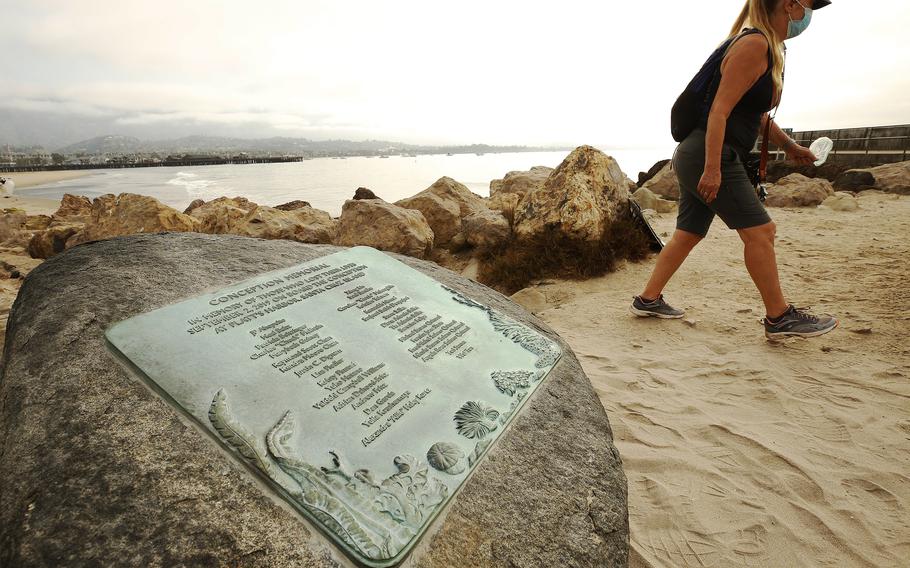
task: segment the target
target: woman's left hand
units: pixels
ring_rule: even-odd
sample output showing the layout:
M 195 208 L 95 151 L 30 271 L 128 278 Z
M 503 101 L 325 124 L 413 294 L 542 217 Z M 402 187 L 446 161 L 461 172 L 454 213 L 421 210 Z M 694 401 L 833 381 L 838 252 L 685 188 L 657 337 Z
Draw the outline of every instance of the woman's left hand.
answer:
M 811 164 L 817 160 L 817 158 L 809 149 L 794 142 L 786 150 L 786 156 L 787 160 L 794 162 L 799 165 L 806 165 Z

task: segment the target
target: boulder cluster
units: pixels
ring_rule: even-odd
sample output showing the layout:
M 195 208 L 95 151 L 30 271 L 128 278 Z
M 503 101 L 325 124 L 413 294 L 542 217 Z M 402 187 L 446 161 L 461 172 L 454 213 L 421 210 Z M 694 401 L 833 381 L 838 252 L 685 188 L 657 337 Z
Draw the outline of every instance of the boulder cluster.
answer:
M 491 182 L 488 199 L 472 193 L 465 185 L 445 176 L 417 194 L 393 203 L 385 201 L 366 188 L 358 188 L 352 199 L 346 201 L 338 218 L 298 200 L 272 207 L 258 204 L 243 197 L 221 197 L 207 202 L 197 198 L 182 213 L 151 197 L 128 193 L 102 195 L 92 200 L 83 196 L 65 195 L 57 211 L 51 215 L 27 215 L 19 210 L 9 210 L 0 217 L 0 247 L 20 248 L 33 258 L 47 259 L 81 243 L 137 233 L 184 232 L 239 235 L 267 239 L 281 239 L 307 243 L 348 246 L 363 245 L 442 263 L 457 256 L 496 249 L 514 242 L 528 241 L 553 229 L 574 240 L 597 242 L 616 219 L 628 213 L 628 201 L 635 184 L 628 179 L 613 158 L 588 145 L 576 148 L 557 168 L 535 167 L 527 171 L 513 171 Z
M 842 210 L 853 210 L 855 204 L 849 199 L 854 197 L 855 192 L 871 189 L 898 194 L 910 195 L 910 161 L 906 161 L 861 169 L 848 169 L 838 164 L 827 164 L 817 168 L 813 166 L 788 166 L 782 162 L 774 162 L 769 165 L 768 179 L 773 183 L 767 184 L 769 195 L 765 202 L 768 207 L 802 207 L 823 205 Z M 638 186 L 631 197 L 644 209 L 652 209 L 660 213 L 674 210 L 680 194 L 679 182 L 668 160 L 662 160 L 654 165 L 648 172 L 640 172 Z

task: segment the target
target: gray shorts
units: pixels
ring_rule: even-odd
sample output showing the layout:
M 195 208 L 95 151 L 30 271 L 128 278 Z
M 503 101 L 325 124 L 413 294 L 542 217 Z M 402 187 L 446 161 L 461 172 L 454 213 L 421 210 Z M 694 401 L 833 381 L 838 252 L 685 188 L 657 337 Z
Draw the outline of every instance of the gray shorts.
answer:
M 750 182 L 744 166 L 737 153 L 731 146 L 723 144 L 721 155 L 721 184 L 715 199 L 708 205 L 699 194 L 697 187 L 704 170 L 705 152 L 705 131 L 697 128 L 678 146 L 672 160 L 672 166 L 679 180 L 680 196 L 676 228 L 702 236 L 706 235 L 715 215 L 719 216 L 730 229 L 744 229 L 772 222 L 770 217 L 759 199 L 755 188 Z

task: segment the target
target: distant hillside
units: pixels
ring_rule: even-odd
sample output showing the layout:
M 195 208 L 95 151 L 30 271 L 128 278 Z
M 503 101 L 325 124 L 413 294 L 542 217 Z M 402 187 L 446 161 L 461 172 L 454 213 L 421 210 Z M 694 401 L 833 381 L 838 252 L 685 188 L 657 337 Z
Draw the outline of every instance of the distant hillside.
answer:
M 74 143 L 55 150 L 63 155 L 84 154 L 89 155 L 146 153 L 173 154 L 196 153 L 232 153 L 310 155 L 345 155 L 395 153 L 471 153 L 564 150 L 568 148 L 548 148 L 521 146 L 494 146 L 482 144 L 455 146 L 432 146 L 414 145 L 391 141 L 377 140 L 354 141 L 350 140 L 313 140 L 301 138 L 277 137 L 254 139 L 206 136 L 197 135 L 168 140 L 142 141 L 135 137 L 106 135 Z
M 84 140 L 61 148 L 55 151 L 64 154 L 85 154 L 89 155 L 98 154 L 128 154 L 138 152 L 143 144 L 138 138 L 124 136 L 108 135 Z

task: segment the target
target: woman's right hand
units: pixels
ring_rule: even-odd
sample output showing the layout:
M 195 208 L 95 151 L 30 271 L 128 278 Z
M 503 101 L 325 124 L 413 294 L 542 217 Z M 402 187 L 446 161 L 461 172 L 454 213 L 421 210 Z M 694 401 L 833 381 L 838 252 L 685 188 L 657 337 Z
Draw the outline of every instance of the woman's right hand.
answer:
M 721 181 L 721 173 L 719 167 L 706 167 L 697 186 L 698 191 L 706 203 L 710 203 L 715 199 L 720 187 Z

